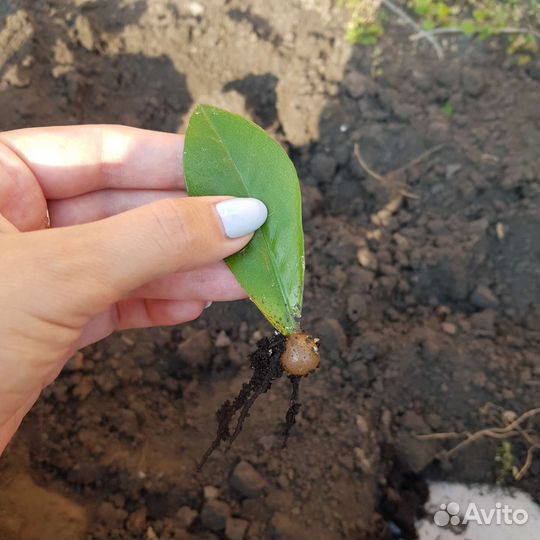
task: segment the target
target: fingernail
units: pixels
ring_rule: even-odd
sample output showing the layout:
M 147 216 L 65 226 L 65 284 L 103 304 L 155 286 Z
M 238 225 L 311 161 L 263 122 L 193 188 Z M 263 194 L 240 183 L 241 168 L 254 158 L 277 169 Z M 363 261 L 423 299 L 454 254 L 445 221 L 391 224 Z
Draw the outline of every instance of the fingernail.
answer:
M 213 302 L 212 301 L 208 301 L 208 303 L 207 301 L 204 307 L 204 309 L 206 309 L 211 306 Z
M 221 219 L 227 237 L 232 238 L 238 238 L 254 232 L 266 221 L 268 213 L 266 206 L 260 200 L 253 198 L 236 198 L 227 200 L 217 203 L 216 209 Z

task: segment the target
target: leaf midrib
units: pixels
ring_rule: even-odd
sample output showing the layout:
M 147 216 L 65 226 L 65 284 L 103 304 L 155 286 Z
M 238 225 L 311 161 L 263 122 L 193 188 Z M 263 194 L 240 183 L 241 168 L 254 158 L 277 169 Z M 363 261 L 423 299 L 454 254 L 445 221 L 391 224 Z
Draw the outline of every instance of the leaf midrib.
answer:
M 267 249 L 271 256 L 269 257 L 274 275 L 279 286 L 280 291 L 286 307 L 290 321 L 294 327 L 295 320 L 293 315 L 293 311 L 284 290 L 283 284 L 274 262 L 273 253 L 270 247 L 264 228 L 262 227 L 259 232 L 265 243 Z M 244 190 L 249 197 L 250 195 L 247 185 L 244 179 L 223 139 L 211 121 L 209 116 L 205 108 L 201 107 L 201 110 L 208 123 L 208 124 L 220 142 L 237 175 Z

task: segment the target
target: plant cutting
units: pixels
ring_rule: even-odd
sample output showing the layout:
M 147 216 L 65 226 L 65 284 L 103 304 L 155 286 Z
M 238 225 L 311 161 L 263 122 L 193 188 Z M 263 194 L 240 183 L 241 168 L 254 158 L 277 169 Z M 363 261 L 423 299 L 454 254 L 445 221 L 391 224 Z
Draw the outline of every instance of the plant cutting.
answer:
M 299 409 L 298 397 L 299 379 L 315 370 L 320 363 L 318 341 L 302 332 L 300 325 L 304 283 L 304 245 L 300 188 L 296 170 L 283 148 L 259 126 L 239 116 L 209 105 L 198 105 L 190 119 L 185 138 L 184 157 L 184 171 L 189 196 L 228 195 L 238 197 L 252 197 L 263 201 L 268 209 L 268 219 L 244 249 L 225 260 L 227 264 L 250 298 L 276 330 L 274 337 L 261 339 L 250 359 L 253 374 L 250 381 L 243 385 L 237 397 L 232 401 L 226 401 L 217 412 L 218 425 L 216 437 L 201 461 L 200 467 L 223 441 L 230 446 L 240 432 L 251 407 L 257 398 L 271 387 L 272 382 L 286 373 L 291 381 L 292 387 L 290 407 L 286 414 L 285 443 Z M 238 416 L 235 428 L 231 431 L 230 424 Z

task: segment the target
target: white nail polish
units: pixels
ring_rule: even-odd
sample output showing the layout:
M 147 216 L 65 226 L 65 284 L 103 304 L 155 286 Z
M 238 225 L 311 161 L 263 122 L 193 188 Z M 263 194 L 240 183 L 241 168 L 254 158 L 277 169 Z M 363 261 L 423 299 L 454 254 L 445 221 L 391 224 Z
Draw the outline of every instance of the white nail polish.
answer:
M 234 198 L 217 203 L 216 209 L 221 219 L 226 235 L 230 238 L 239 238 L 255 231 L 266 221 L 268 213 L 266 206 L 260 200 L 253 198 Z

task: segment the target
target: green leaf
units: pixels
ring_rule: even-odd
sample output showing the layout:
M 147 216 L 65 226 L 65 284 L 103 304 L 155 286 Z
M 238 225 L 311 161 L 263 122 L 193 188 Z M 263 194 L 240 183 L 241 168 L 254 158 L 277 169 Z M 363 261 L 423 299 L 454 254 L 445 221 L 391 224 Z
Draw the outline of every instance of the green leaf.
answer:
M 257 125 L 239 116 L 208 105 L 198 105 L 191 118 L 186 133 L 184 152 L 184 170 L 189 196 L 227 195 L 239 197 L 253 197 L 261 200 L 266 204 L 269 214 L 266 223 L 257 231 L 249 244 L 240 252 L 228 258 L 226 262 L 246 292 L 268 320 L 281 334 L 288 335 L 298 330 L 301 313 L 304 281 L 304 243 L 302 225 L 300 185 L 294 166 L 282 147 Z

